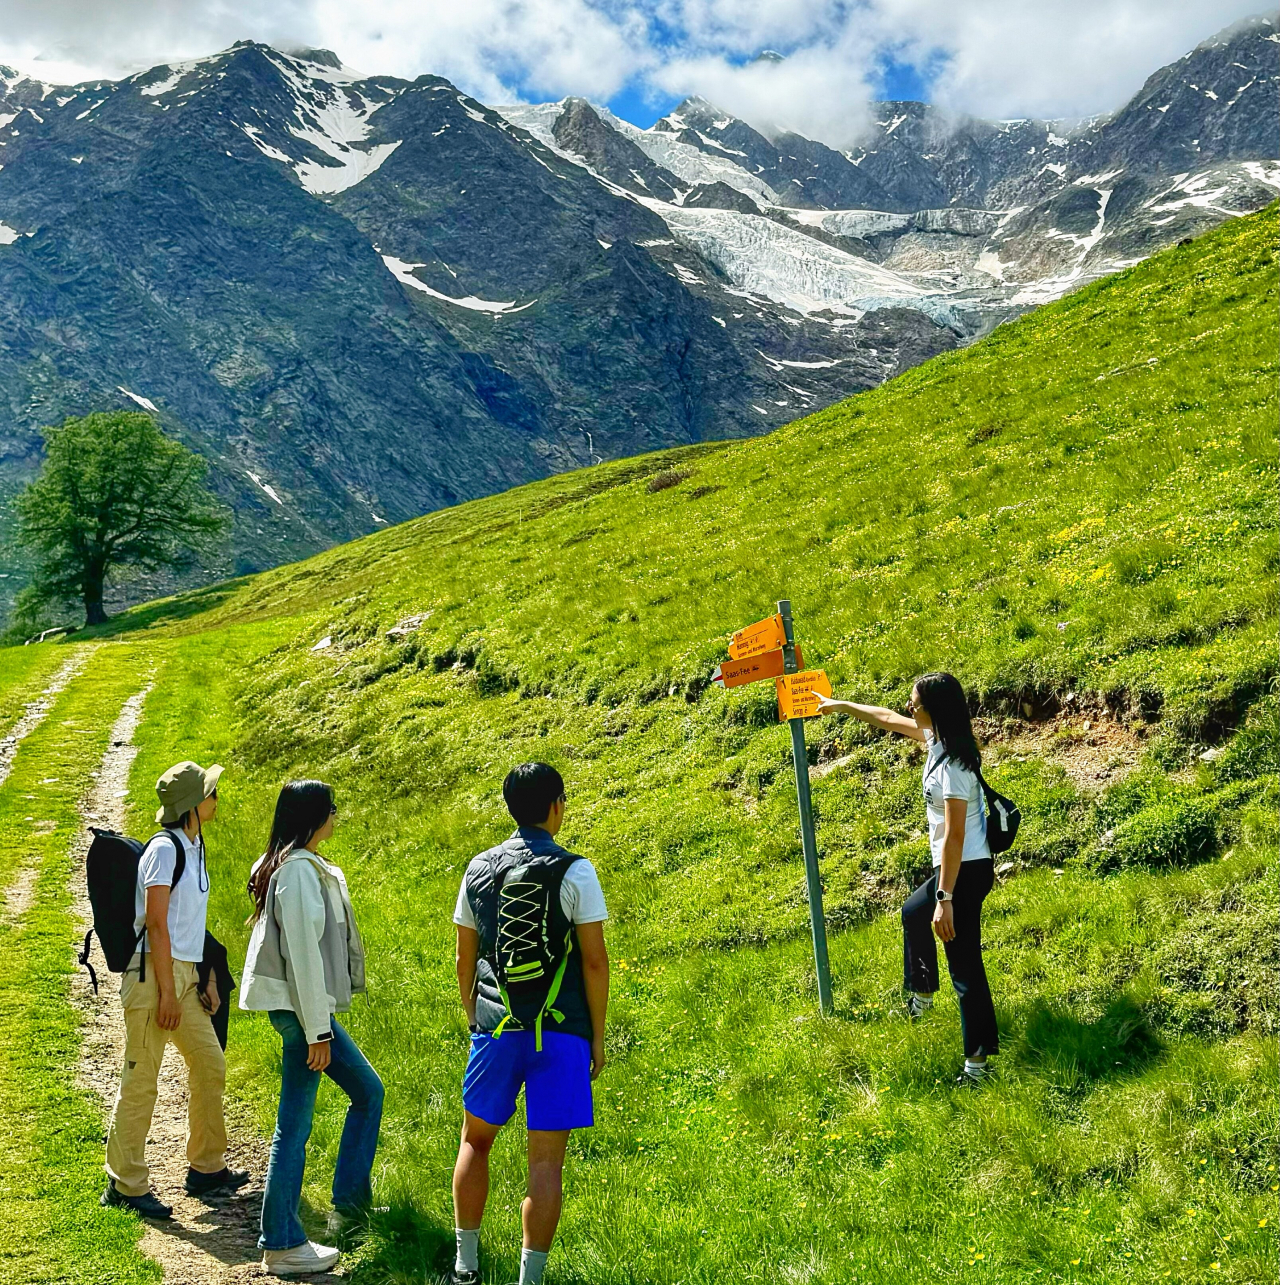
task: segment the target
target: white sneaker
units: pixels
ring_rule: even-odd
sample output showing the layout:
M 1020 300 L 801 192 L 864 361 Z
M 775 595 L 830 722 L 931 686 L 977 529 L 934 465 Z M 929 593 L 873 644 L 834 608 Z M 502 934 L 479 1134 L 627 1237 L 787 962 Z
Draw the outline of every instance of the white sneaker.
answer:
M 913 1020 L 919 1020 L 933 1008 L 934 998 L 932 994 L 908 992 L 906 1002 L 909 1017 Z
M 262 1265 L 267 1274 L 279 1277 L 290 1277 L 330 1271 L 335 1266 L 340 1256 L 339 1249 L 318 1244 L 309 1240 L 302 1245 L 288 1250 L 264 1250 Z

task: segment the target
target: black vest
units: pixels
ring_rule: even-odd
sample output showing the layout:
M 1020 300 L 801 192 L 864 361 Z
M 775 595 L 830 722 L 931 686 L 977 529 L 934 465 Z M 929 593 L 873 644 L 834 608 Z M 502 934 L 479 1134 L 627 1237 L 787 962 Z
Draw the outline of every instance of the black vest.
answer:
M 547 832 L 537 827 L 521 827 L 508 841 L 476 856 L 469 864 L 465 878 L 466 896 L 474 917 L 479 940 L 475 990 L 477 1026 L 481 1032 L 492 1033 L 507 1015 L 494 970 L 500 878 L 519 866 L 558 867 L 561 877 L 579 856 L 561 848 Z M 581 953 L 575 928 L 561 988 L 554 1007 L 565 1017 L 563 1023 L 544 1018 L 543 1030 L 576 1035 L 591 1041 L 593 1030 L 583 979 Z M 556 895 L 549 906 L 549 931 L 559 941 L 571 926 Z M 509 1021 L 505 1030 L 520 1029 Z

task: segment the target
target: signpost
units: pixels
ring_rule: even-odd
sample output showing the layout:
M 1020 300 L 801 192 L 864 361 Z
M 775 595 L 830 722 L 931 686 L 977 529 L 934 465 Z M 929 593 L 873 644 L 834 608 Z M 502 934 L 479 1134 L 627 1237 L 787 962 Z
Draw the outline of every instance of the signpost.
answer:
M 779 649 L 743 660 L 732 660 L 716 667 L 712 675 L 712 681 L 723 688 L 731 688 L 767 678 L 777 678 L 784 674 L 784 652 Z M 797 665 L 804 665 L 798 644 L 796 650 Z
M 780 718 L 790 725 L 820 1008 L 824 1016 L 833 1013 L 833 1004 L 821 884 L 813 817 L 803 720 L 816 716 L 819 695 L 831 696 L 831 686 L 824 671 L 803 671 L 803 656 L 795 640 L 789 600 L 780 600 L 776 615 L 736 631 L 730 644 L 730 661 L 717 667 L 711 678 L 720 686 L 729 688 L 772 677 L 776 683 Z

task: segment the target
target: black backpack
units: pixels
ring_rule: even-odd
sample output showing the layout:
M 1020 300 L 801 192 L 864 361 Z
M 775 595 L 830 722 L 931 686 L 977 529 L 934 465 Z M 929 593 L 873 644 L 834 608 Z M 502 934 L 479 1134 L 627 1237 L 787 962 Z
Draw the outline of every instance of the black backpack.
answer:
M 979 770 L 978 778 L 985 795 L 987 803 L 986 834 L 988 847 L 993 856 L 1005 852 L 1012 846 L 1021 821 L 1020 809 L 1012 800 L 989 787 Z
M 496 939 L 493 954 L 493 968 L 506 1013 L 493 1034 L 497 1038 L 510 1022 L 513 1030 L 535 1030 L 535 1049 L 542 1051 L 542 1025 L 545 1015 L 560 1023 L 565 1017 L 555 1007 L 573 946 L 574 932 L 571 923 L 562 935 L 551 930 L 553 919 L 560 919 L 560 890 L 570 862 L 551 864 L 535 861 L 494 875 L 498 902 Z
M 98 989 L 97 975 L 89 958 L 91 937 L 97 933 L 108 968 L 113 972 L 124 973 L 141 946 L 139 981 L 145 981 L 145 926 L 140 934 L 135 932 L 137 871 L 140 859 L 147 845 L 113 831 L 91 828 L 93 839 L 86 858 L 86 881 L 93 914 L 93 925 L 86 934 L 79 962 L 87 968 L 96 994 Z M 182 841 L 167 827 L 156 835 L 170 833 L 178 851 L 170 889 L 175 888 L 185 872 L 186 854 Z

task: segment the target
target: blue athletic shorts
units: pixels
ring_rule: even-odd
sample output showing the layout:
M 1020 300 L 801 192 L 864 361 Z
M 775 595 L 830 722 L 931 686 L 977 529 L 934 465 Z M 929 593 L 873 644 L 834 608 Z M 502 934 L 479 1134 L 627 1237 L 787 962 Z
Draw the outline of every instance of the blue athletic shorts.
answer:
M 468 1112 L 491 1125 L 502 1126 L 513 1116 L 521 1083 L 525 1086 L 527 1127 L 536 1131 L 559 1131 L 593 1126 L 594 1121 L 591 1082 L 590 1043 L 583 1037 L 543 1030 L 543 1052 L 536 1052 L 534 1032 L 506 1031 L 497 1037 L 482 1033 L 473 1034 L 463 1089 L 464 1106 Z

